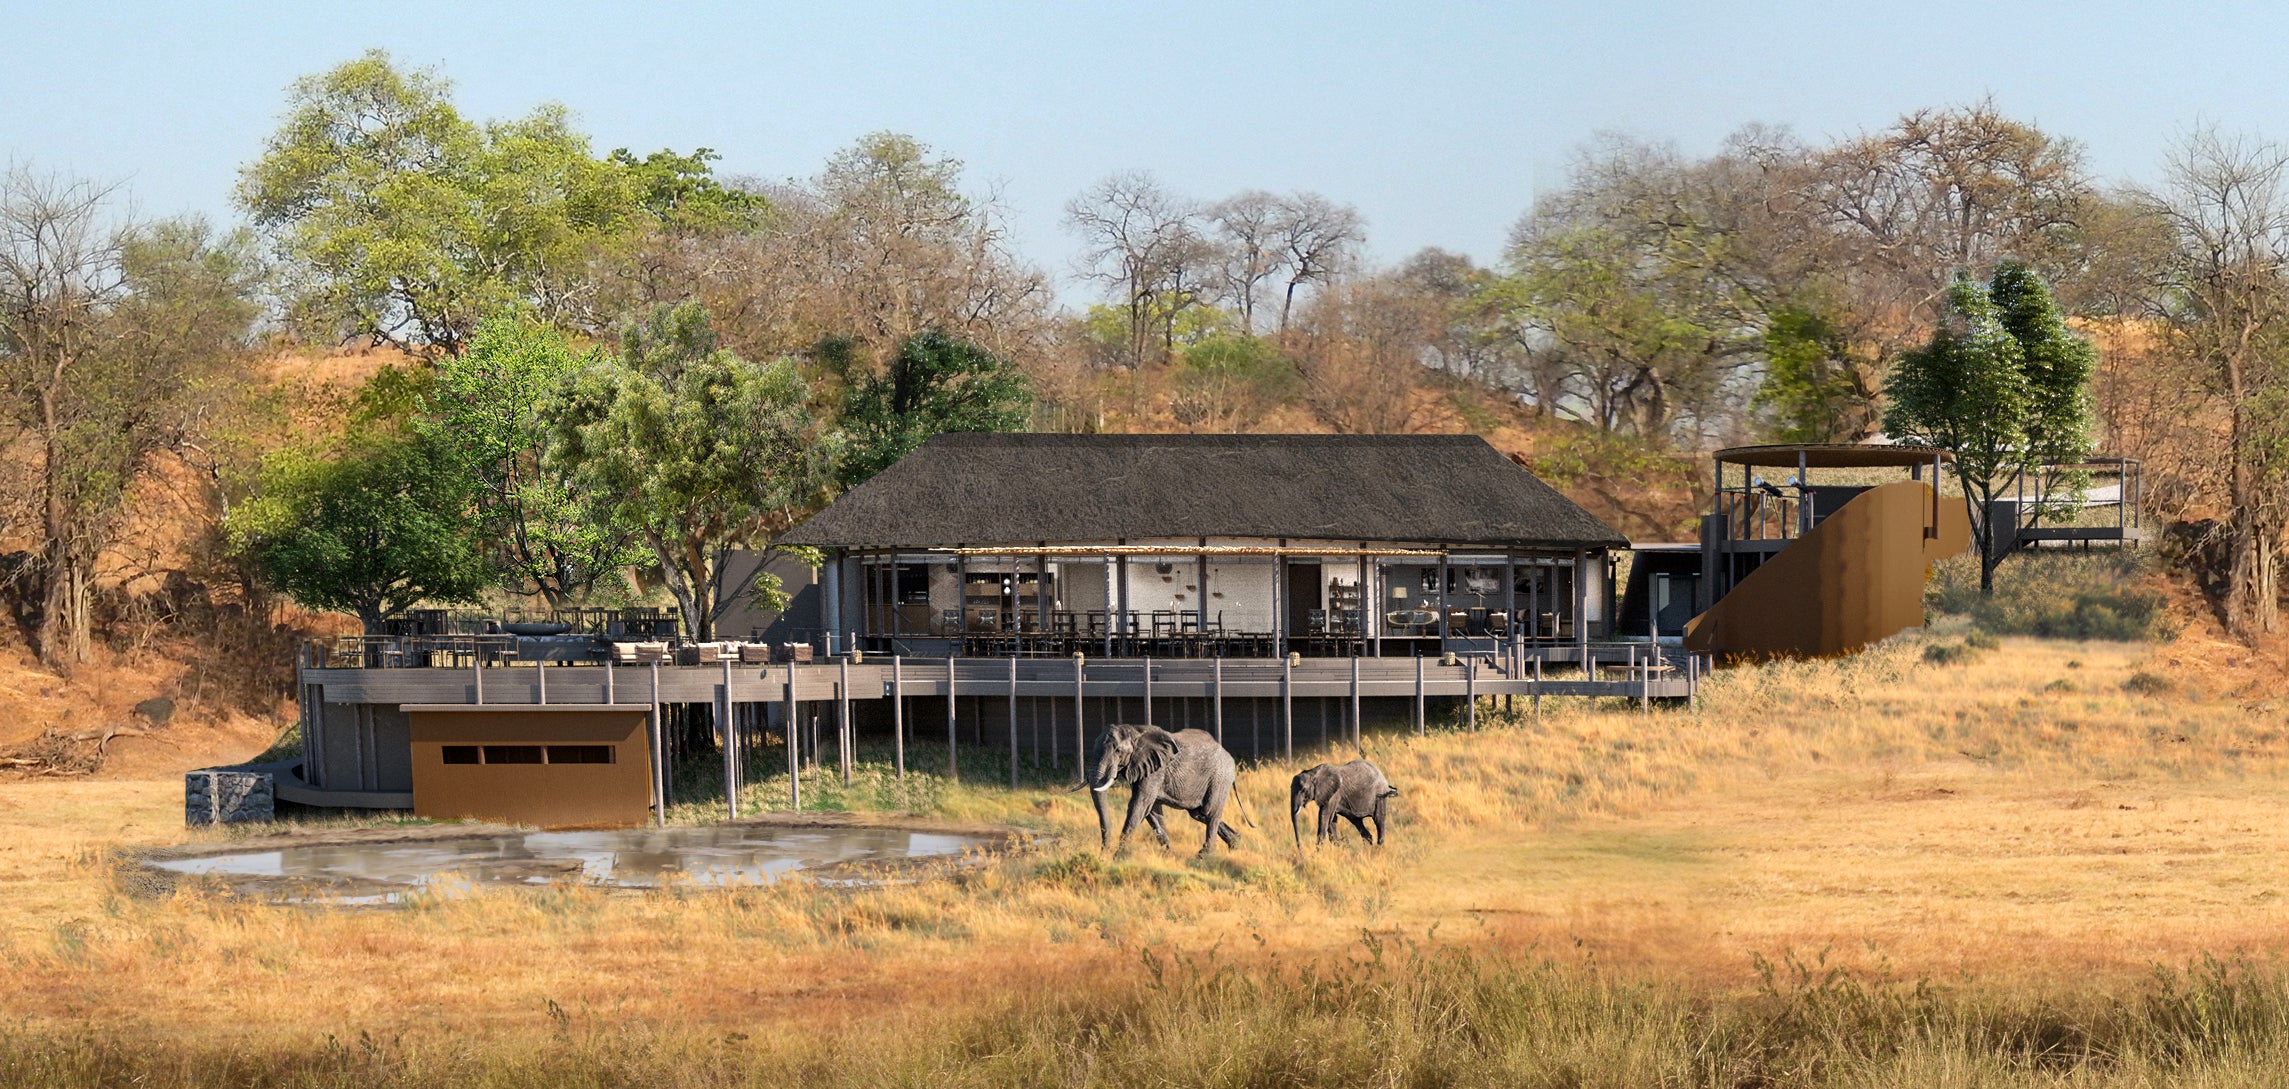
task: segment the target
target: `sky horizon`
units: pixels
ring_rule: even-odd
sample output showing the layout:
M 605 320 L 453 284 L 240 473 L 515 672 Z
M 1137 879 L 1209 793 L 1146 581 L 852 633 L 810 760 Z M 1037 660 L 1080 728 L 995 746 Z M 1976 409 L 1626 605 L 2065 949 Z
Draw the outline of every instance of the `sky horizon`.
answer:
M 1606 130 L 1706 153 L 1745 123 L 1783 125 L 1816 142 L 1879 129 L 1909 110 L 1992 99 L 2008 115 L 2079 143 L 2104 184 L 2156 178 L 2168 144 L 2199 123 L 2262 136 L 2289 104 L 2289 84 L 2262 45 L 2289 37 L 2289 11 L 2220 3 L 2169 10 L 2115 2 L 2069 5 L 1938 3 L 1891 11 L 1853 11 L 1797 0 L 1726 14 L 1695 3 L 1456 5 L 1415 13 L 1353 3 L 1228 6 L 1182 0 L 1145 11 L 1105 4 L 690 5 L 666 15 L 595 2 L 490 4 L 474 15 L 432 0 L 356 9 L 235 1 L 194 10 L 146 2 L 66 8 L 0 0 L 0 20 L 19 40 L 11 66 L 0 71 L 0 160 L 124 185 L 142 216 L 194 213 L 237 223 L 230 187 L 278 123 L 289 83 L 376 48 L 453 80 L 457 105 L 472 119 L 514 117 L 552 100 L 568 108 L 597 151 L 715 148 L 721 173 L 779 180 L 811 176 L 833 152 L 876 130 L 902 131 L 966 163 L 969 188 L 999 192 L 1018 252 L 1057 278 L 1064 302 L 1086 302 L 1093 289 L 1074 280 L 1075 240 L 1060 226 L 1064 201 L 1115 170 L 1149 169 L 1172 191 L 1208 200 L 1248 188 L 1316 191 L 1365 213 L 1373 261 L 1389 264 L 1432 245 L 1491 262 L 1536 191 L 1561 182 L 1572 151 Z

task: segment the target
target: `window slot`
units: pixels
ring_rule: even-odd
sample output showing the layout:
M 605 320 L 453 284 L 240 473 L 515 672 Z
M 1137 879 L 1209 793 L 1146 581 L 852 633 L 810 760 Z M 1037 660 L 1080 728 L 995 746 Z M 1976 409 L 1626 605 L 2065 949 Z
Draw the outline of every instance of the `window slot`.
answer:
M 551 745 L 546 747 L 546 756 L 548 764 L 615 764 L 615 747 L 608 745 Z

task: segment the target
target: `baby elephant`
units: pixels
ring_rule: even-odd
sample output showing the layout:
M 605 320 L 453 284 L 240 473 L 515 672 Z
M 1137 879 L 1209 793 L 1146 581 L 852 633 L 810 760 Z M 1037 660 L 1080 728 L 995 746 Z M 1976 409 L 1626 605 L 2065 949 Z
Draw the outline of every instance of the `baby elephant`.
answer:
M 1362 759 L 1339 765 L 1320 764 L 1296 774 L 1291 783 L 1291 828 L 1300 851 L 1300 814 L 1308 801 L 1319 805 L 1315 843 L 1323 843 L 1334 836 L 1338 815 L 1349 820 L 1367 842 L 1380 846 L 1385 838 L 1388 800 L 1399 793 L 1374 764 Z M 1370 835 L 1364 819 L 1373 819 L 1376 831 Z

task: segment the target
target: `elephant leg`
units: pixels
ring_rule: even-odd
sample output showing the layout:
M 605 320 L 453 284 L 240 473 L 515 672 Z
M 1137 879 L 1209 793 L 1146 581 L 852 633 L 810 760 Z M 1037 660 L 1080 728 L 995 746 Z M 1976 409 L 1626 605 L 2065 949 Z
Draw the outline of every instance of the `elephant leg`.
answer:
M 1338 814 L 1332 801 L 1320 804 L 1317 843 L 1324 844 L 1335 837 L 1338 818 Z
M 1365 821 L 1360 815 L 1346 813 L 1342 815 L 1355 827 L 1363 840 L 1372 845 L 1375 837 L 1370 833 Z
M 1229 799 L 1231 789 L 1230 785 L 1212 785 L 1200 808 L 1193 811 L 1193 816 L 1206 826 L 1200 854 L 1205 855 L 1209 853 L 1218 839 L 1222 838 L 1228 847 L 1234 846 L 1235 834 L 1222 822 L 1222 812 Z
M 1147 810 L 1146 821 L 1161 847 L 1166 849 L 1172 846 L 1168 837 L 1164 821 L 1159 810 L 1159 806 L 1155 805 Z
M 1387 832 L 1388 796 L 1377 799 L 1372 816 L 1376 832 L 1376 845 L 1381 846 L 1387 839 Z
M 1152 806 L 1145 791 L 1141 787 L 1132 793 L 1129 806 L 1119 840 L 1115 844 L 1116 849 L 1125 844 L 1126 839 L 1135 832 L 1139 825 L 1151 820 L 1157 833 L 1157 818 L 1152 812 Z

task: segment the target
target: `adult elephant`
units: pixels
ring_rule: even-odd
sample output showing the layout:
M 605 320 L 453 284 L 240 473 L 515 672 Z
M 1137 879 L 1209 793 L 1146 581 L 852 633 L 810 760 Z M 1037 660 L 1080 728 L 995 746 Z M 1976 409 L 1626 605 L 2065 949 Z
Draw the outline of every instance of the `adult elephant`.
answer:
M 1108 850 L 1125 841 L 1141 822 L 1148 824 L 1163 848 L 1171 845 L 1158 811 L 1168 805 L 1184 810 L 1207 827 L 1200 853 L 1206 855 L 1220 837 L 1228 847 L 1236 845 L 1237 833 L 1223 822 L 1223 811 L 1232 795 L 1237 770 L 1233 758 L 1210 734 L 1195 728 L 1172 732 L 1150 725 L 1113 724 L 1101 735 L 1098 745 L 1100 756 L 1090 785 L 1100 824 L 1101 841 Z M 1112 835 L 1107 793 L 1116 781 L 1129 783 L 1131 791 L 1126 817 L 1117 842 Z
M 1363 759 L 1340 765 L 1320 764 L 1296 774 L 1291 781 L 1291 829 L 1300 852 L 1300 814 L 1307 804 L 1318 804 L 1315 844 L 1324 843 L 1335 834 L 1337 817 L 1348 819 L 1368 843 L 1379 846 L 1384 842 L 1388 800 L 1399 793 L 1374 764 Z M 1365 822 L 1372 818 L 1375 833 L 1370 835 Z

